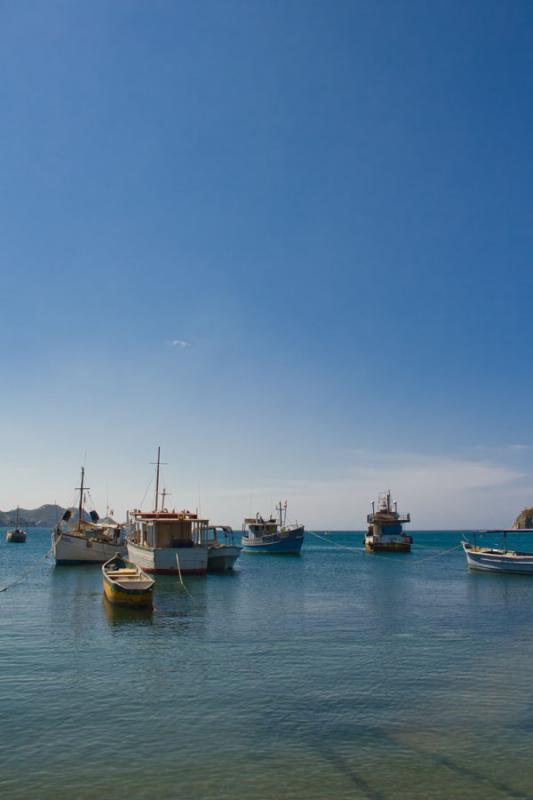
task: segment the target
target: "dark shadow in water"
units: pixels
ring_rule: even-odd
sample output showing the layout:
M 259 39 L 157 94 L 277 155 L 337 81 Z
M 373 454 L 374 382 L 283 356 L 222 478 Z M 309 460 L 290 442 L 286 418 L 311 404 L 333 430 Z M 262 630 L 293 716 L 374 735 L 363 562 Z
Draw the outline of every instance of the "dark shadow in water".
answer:
M 370 800 L 386 800 L 386 796 L 373 787 L 353 769 L 339 753 L 321 745 L 316 747 L 320 757 L 331 764 L 340 773 L 349 779 L 352 784 Z
M 455 763 L 452 759 L 444 755 L 427 751 L 423 750 L 416 750 L 417 754 L 427 757 L 437 765 L 446 767 L 460 776 L 469 778 L 483 784 L 488 785 L 512 798 L 519 800 L 526 800 L 531 796 L 517 790 L 500 781 L 492 779 L 485 774 L 463 765 Z
M 480 784 L 489 785 L 500 792 L 505 793 L 507 796 L 516 800 L 528 800 L 531 796 L 524 793 L 500 781 L 490 778 L 486 773 L 482 773 L 470 767 L 459 764 L 445 755 L 409 745 L 383 734 L 383 738 L 389 743 L 405 750 L 409 750 L 414 753 L 417 757 L 426 758 L 438 766 L 445 767 L 454 772 L 459 776 L 471 779 Z
M 417 759 L 427 759 L 437 766 L 446 768 L 463 778 L 471 779 L 479 785 L 489 786 L 515 800 L 531 800 L 532 795 L 526 794 L 502 781 L 496 780 L 473 768 L 456 762 L 448 756 L 408 744 L 392 737 L 382 731 L 373 730 L 372 735 L 390 747 L 412 752 Z M 364 795 L 369 800 L 386 800 L 386 795 L 373 787 L 353 769 L 351 765 L 336 751 L 320 743 L 313 747 L 322 758 L 336 768 L 338 772 L 347 777 Z

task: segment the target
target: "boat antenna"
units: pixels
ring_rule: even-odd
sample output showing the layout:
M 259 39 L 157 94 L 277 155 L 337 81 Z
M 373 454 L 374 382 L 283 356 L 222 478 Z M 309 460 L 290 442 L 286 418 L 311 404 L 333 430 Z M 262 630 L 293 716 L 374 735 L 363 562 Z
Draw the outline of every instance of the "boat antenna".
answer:
M 81 483 L 77 490 L 80 492 L 78 511 L 78 531 L 81 530 L 81 518 L 83 507 L 83 498 L 84 490 L 87 490 L 91 487 L 84 487 L 84 480 L 85 470 L 83 466 L 81 468 Z
M 162 510 L 164 510 L 165 504 L 165 498 L 169 496 L 172 493 L 167 492 L 165 487 L 162 492 L 160 494 L 162 499 L 161 502 L 161 506 Z

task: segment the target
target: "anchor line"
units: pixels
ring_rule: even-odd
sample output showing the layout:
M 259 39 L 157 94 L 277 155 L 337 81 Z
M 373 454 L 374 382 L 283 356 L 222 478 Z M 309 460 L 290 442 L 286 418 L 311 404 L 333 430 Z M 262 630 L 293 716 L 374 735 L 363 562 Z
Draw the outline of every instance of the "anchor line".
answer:
M 19 583 L 26 577 L 33 572 L 40 566 L 42 562 L 49 558 L 53 551 L 53 547 L 48 550 L 48 552 L 41 558 L 28 570 L 24 572 L 13 581 L 9 583 L 0 589 L 0 593 L 5 592 L 6 590 Z
M 317 538 L 326 542 L 330 545 L 350 552 L 353 554 L 361 554 L 365 556 L 366 552 L 363 548 L 351 547 L 346 546 L 331 540 L 312 531 L 307 531 L 306 534 L 315 536 Z M 434 559 L 447 554 L 461 548 L 463 543 L 459 543 L 453 547 L 429 556 L 423 558 L 411 559 L 397 563 L 414 565 Z M 385 556 L 388 554 L 382 553 L 372 553 L 373 556 Z
M 463 546 L 461 542 L 453 547 L 443 551 L 440 551 L 437 553 L 427 557 L 413 560 L 409 563 L 417 564 L 442 556 L 459 549 Z
M 355 554 L 358 553 L 365 554 L 363 548 L 354 547 L 350 547 L 346 546 L 331 540 L 313 531 L 306 531 L 306 535 L 312 535 L 319 539 L 324 541 L 328 544 Z
M 179 554 L 180 553 L 176 552 L 176 561 L 178 569 L 178 574 L 180 583 L 183 589 L 190 598 L 192 599 L 192 595 L 191 594 L 188 590 L 183 581 L 180 564 L 179 558 Z

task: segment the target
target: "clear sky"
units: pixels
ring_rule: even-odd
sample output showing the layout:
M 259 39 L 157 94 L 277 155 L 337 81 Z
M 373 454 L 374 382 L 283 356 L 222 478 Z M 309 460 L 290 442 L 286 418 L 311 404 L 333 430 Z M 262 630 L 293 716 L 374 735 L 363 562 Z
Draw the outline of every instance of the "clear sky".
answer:
M 506 525 L 533 497 L 532 374 L 533 278 L 533 6 L 530 2 L 278 0 L 8 1 L 0 2 L 0 109 L 1 415 L 0 508 L 71 502 L 83 462 L 97 507 L 105 511 L 106 495 L 118 514 L 142 501 L 158 444 L 167 463 L 163 480 L 177 507 L 200 507 L 213 521 L 239 524 L 244 514 L 269 512 L 277 499 L 289 499 L 289 513 L 312 528 L 361 528 L 372 497 L 388 487 L 414 518 L 413 528 Z

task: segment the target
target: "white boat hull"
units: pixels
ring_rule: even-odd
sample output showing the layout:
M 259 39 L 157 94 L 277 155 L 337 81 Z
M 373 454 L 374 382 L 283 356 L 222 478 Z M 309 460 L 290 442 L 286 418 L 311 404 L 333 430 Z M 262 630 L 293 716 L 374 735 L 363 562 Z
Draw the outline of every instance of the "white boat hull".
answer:
M 466 556 L 469 568 L 476 570 L 506 573 L 525 574 L 529 574 L 533 575 L 533 554 L 524 553 L 486 548 L 476 548 L 463 544 L 463 548 Z
M 203 574 L 207 571 L 208 561 L 208 550 L 207 545 L 195 545 L 191 547 L 159 548 L 142 547 L 128 540 L 127 551 L 129 560 L 146 572 L 152 574 Z
M 126 555 L 126 548 L 122 545 L 84 536 L 65 533 L 58 535 L 53 531 L 52 536 L 52 550 L 57 565 L 94 564 L 102 564 L 118 553 Z
M 208 549 L 208 571 L 222 571 L 231 570 L 240 554 L 241 548 L 236 545 L 210 545 Z

